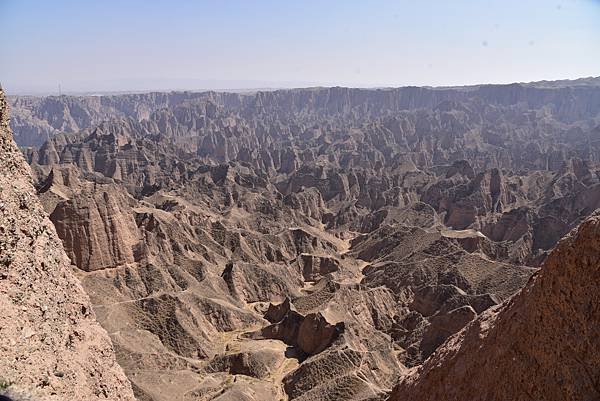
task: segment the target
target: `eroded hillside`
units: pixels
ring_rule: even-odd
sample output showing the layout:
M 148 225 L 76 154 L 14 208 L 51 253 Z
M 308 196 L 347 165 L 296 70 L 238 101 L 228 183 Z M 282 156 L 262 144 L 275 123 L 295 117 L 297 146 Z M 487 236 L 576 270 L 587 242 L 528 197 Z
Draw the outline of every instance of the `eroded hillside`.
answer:
M 600 217 L 596 214 L 563 239 L 544 264 L 541 270 L 518 295 L 499 307 L 488 310 L 466 328 L 447 342 L 422 366 L 411 374 L 403 377 L 389 400 L 532 400 L 560 400 L 587 401 L 600 399 L 600 339 L 597 334 L 600 326 Z

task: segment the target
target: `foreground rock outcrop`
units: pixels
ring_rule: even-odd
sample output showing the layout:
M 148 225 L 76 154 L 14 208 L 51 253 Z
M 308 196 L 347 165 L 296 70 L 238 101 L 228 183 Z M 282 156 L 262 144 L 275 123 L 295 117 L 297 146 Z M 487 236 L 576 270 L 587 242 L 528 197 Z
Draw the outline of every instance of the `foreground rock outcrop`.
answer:
M 600 266 L 600 215 L 596 214 L 563 239 L 546 261 L 539 272 L 518 295 L 496 308 L 490 309 L 445 343 L 416 371 L 402 379 L 391 395 L 390 401 L 411 400 L 415 401 L 472 400 L 499 401 L 503 400 L 590 401 L 600 399 Z
M 53 226 L 38 199 L 33 188 L 29 168 L 13 141 L 8 125 L 8 109 L 2 92 L 0 90 L 0 380 L 3 390 L 15 396 L 20 394 L 34 399 L 63 401 L 70 400 L 134 400 L 130 384 L 116 361 L 111 342 L 107 334 L 96 321 L 88 297 L 72 272 L 71 265 Z

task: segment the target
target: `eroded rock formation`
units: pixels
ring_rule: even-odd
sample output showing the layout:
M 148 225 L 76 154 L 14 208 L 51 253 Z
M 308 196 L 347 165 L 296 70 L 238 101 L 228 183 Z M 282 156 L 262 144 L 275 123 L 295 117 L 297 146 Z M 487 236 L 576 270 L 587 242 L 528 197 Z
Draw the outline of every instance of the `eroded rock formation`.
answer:
M 585 83 L 491 85 L 466 88 L 407 88 L 376 90 L 322 88 L 240 94 L 214 93 L 174 93 L 89 97 L 12 98 L 19 117 L 14 126 L 22 131 L 23 145 L 33 144 L 35 132 L 47 132 L 51 138 L 41 146 L 24 150 L 33 170 L 39 197 L 54 223 L 102 325 L 111 335 L 119 359 L 140 400 L 369 400 L 384 399 L 399 380 L 435 356 L 464 329 L 511 299 L 527 282 L 562 236 L 600 207 L 598 155 L 600 87 L 592 81 Z
M 72 272 L 70 263 L 54 228 L 36 195 L 31 179 L 30 170 L 14 142 L 8 124 L 8 110 L 4 95 L 0 90 L 0 379 L 3 391 L 44 400 L 134 400 L 130 383 L 117 363 L 111 342 L 105 330 L 97 323 L 88 297 Z
M 430 359 L 410 375 L 403 377 L 389 400 L 530 400 L 561 400 L 588 401 L 600 398 L 600 338 L 597 334 L 600 328 L 600 216 L 596 214 L 563 239 L 545 262 L 540 270 L 520 293 L 500 306 L 487 311 L 439 348 Z

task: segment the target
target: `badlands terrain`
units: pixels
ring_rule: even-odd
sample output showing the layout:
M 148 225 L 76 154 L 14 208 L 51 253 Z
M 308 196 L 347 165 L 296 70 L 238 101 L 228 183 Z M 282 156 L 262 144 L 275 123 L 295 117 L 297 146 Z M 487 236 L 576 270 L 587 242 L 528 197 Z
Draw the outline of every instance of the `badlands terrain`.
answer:
M 593 212 L 600 207 L 600 79 L 448 88 L 409 87 L 394 89 L 314 88 L 251 93 L 181 92 L 99 96 L 9 97 L 10 123 L 20 154 L 11 141 L 3 107 L 2 176 L 0 302 L 4 316 L 0 378 L 16 390 L 34 388 L 39 394 L 84 399 L 133 399 L 142 401 L 203 400 L 236 401 L 431 400 L 600 400 L 600 217 Z M 21 357 L 34 348 L 47 362 L 38 366 Z

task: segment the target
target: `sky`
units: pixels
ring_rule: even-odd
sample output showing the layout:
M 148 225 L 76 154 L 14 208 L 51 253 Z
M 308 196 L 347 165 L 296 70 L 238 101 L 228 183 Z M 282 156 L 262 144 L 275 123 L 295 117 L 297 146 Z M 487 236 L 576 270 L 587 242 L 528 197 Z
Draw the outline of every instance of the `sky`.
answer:
M 421 0 L 417 1 L 351 0 L 169 0 L 0 0 L 0 84 L 10 93 L 56 93 L 60 89 L 63 93 L 184 89 L 229 89 L 318 86 L 346 86 L 369 87 L 419 85 L 439 86 L 518 82 L 600 76 L 600 0 Z

